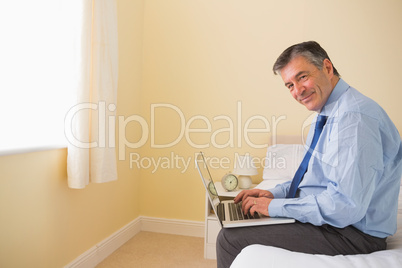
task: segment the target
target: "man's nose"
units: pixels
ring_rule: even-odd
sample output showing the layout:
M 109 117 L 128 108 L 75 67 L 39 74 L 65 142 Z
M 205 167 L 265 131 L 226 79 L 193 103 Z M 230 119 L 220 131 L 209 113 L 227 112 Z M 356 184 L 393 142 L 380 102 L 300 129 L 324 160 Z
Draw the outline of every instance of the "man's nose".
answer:
M 301 83 L 295 83 L 294 85 L 294 89 L 296 92 L 296 94 L 300 96 L 301 94 L 302 96 L 305 90 L 305 88 L 303 84 Z

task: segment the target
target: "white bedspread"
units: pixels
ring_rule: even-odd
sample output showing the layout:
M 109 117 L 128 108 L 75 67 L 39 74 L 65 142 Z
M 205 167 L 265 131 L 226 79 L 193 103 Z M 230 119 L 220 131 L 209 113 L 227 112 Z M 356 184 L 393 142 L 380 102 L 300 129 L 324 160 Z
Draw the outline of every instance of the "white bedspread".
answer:
M 398 230 L 395 235 L 387 239 L 388 246 L 387 250 L 375 252 L 370 254 L 354 255 L 343 256 L 345 255 L 332 256 L 308 254 L 294 252 L 274 247 L 258 245 L 252 245 L 245 248 L 237 257 L 231 266 L 232 268 L 255 267 L 265 267 L 286 268 L 290 267 L 307 268 L 353 268 L 402 268 L 402 214 L 398 214 Z

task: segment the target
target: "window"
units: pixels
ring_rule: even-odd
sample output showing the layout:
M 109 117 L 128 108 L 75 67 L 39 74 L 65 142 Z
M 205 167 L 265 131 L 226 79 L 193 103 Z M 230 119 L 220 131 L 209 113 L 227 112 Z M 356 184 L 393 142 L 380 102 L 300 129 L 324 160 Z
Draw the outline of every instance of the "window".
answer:
M 19 1 L 1 1 L 0 6 L 0 32 L 1 36 L 0 51 L 0 155 L 48 148 L 63 147 L 67 144 L 64 134 L 64 117 L 71 105 L 75 89 L 75 81 L 74 66 L 77 53 L 74 44 L 78 41 L 76 37 L 77 31 L 80 27 L 80 10 L 79 1 L 71 0 L 21 0 Z

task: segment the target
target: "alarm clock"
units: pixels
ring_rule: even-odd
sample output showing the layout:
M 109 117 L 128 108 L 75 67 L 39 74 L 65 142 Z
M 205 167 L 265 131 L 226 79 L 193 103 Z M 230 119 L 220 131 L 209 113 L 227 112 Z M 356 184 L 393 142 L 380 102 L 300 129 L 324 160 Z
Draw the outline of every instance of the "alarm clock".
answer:
M 233 191 L 237 189 L 238 185 L 238 178 L 233 174 L 229 173 L 225 175 L 224 176 L 221 180 L 222 187 L 227 191 Z
M 217 196 L 217 192 L 214 184 L 211 180 L 208 185 L 208 190 L 213 196 Z

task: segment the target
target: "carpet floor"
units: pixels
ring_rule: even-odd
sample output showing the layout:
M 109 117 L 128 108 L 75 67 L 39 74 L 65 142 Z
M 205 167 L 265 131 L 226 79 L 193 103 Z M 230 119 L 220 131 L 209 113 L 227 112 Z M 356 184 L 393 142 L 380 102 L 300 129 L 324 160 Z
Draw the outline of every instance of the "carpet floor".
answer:
M 198 267 L 203 268 L 216 267 L 216 260 L 210 260 L 204 259 L 204 238 L 175 235 L 147 232 L 140 232 L 100 263 L 96 268 L 107 268 L 144 267 L 150 268 L 157 267 Z

